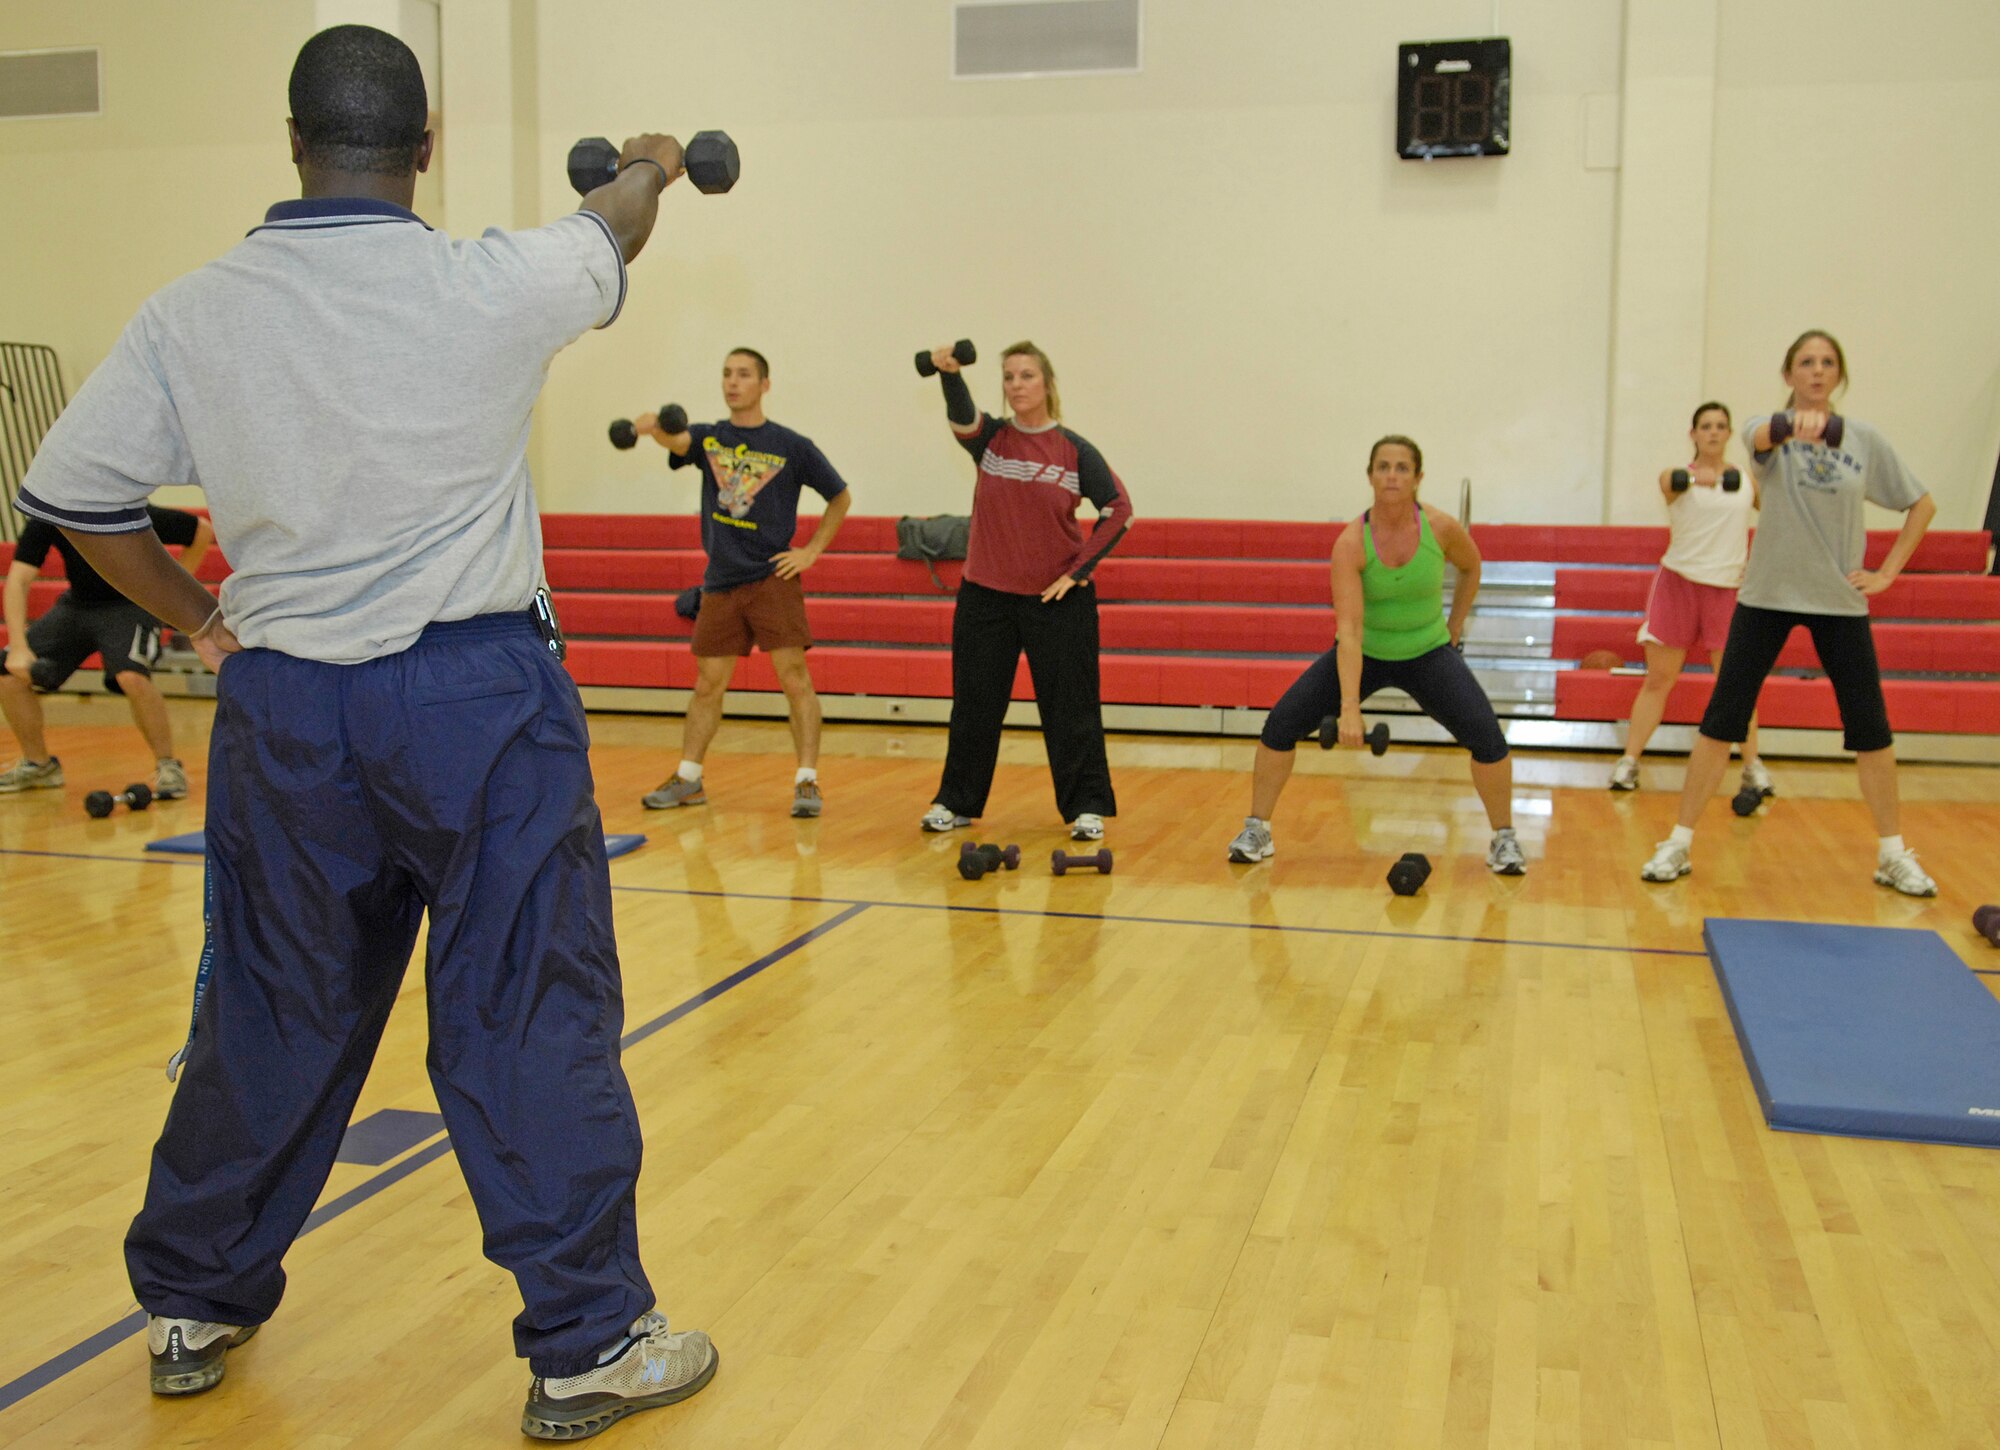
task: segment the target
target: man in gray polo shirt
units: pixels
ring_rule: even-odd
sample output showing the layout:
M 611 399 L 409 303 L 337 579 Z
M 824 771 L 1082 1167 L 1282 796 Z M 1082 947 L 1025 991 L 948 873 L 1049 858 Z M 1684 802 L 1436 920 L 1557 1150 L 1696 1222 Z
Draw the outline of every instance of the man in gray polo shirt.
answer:
M 641 1131 L 619 1060 L 622 996 L 586 723 L 551 618 L 537 629 L 540 531 L 524 457 L 531 411 L 554 353 L 616 315 L 663 190 L 681 172 L 681 147 L 664 135 L 627 141 L 620 174 L 551 226 L 458 242 L 430 230 L 408 208 L 432 147 L 421 71 L 406 46 L 379 30 L 341 25 L 308 41 L 291 74 L 292 145 L 303 188 L 228 254 L 152 296 L 47 436 L 18 496 L 22 511 L 60 526 L 117 589 L 189 636 L 219 676 L 207 826 L 213 967 L 126 1260 L 149 1325 L 154 1391 L 188 1395 L 221 1381 L 225 1355 L 274 1313 L 285 1285 L 281 1261 L 323 1188 L 427 909 L 431 1079 L 494 1260 L 514 1273 L 525 1303 L 514 1336 L 534 1375 L 522 1428 L 546 1439 L 581 1439 L 628 1413 L 685 1398 L 708 1383 L 718 1359 L 704 1333 L 669 1331 L 640 1263 L 634 1218 Z M 219 608 L 158 544 L 144 507 L 153 488 L 201 483 L 220 543 L 234 565 Z

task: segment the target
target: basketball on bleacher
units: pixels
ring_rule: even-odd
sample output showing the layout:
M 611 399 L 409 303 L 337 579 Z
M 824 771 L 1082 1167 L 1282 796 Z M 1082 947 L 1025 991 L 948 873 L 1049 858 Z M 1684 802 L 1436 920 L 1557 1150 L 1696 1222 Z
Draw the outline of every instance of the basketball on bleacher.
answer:
M 1587 670 L 1611 670 L 1622 664 L 1622 657 L 1615 651 L 1608 649 L 1597 649 L 1586 654 L 1580 662 L 1580 667 Z

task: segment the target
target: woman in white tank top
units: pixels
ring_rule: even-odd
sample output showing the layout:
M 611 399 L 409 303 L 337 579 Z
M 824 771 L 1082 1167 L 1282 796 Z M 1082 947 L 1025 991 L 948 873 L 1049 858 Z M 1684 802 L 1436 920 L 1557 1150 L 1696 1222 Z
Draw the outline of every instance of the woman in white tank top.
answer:
M 1652 588 L 1638 638 L 1645 646 L 1648 676 L 1633 704 L 1626 751 L 1614 767 L 1609 786 L 1622 791 L 1638 788 L 1638 760 L 1662 718 L 1689 649 L 1706 648 L 1717 669 L 1747 559 L 1751 520 L 1759 503 L 1758 482 L 1726 464 L 1725 455 L 1733 427 L 1729 410 L 1719 402 L 1706 402 L 1695 411 L 1690 432 L 1695 455 L 1686 468 L 1662 471 L 1657 482 L 1669 513 L 1670 543 Z M 1757 734 L 1754 717 L 1743 746 L 1743 789 L 1765 797 L 1774 793 L 1772 781 L 1757 755 Z

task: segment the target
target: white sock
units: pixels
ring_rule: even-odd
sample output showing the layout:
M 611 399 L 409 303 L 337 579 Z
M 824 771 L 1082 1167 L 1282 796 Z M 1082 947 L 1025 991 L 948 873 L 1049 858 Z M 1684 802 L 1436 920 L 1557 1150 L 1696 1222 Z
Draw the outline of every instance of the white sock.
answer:
M 1684 846 L 1691 846 L 1694 836 L 1692 827 L 1677 824 L 1668 838 L 1669 843 Z
M 679 778 L 694 783 L 700 782 L 703 774 L 703 765 L 699 762 L 691 762 L 683 759 L 678 766 L 676 773 Z
M 1899 834 L 1896 835 L 1879 837 L 1878 852 L 1879 859 L 1885 860 L 1902 854 L 1906 849 L 1903 837 Z
M 817 782 L 817 772 L 815 767 L 800 766 L 795 772 L 795 785 L 810 782 Z

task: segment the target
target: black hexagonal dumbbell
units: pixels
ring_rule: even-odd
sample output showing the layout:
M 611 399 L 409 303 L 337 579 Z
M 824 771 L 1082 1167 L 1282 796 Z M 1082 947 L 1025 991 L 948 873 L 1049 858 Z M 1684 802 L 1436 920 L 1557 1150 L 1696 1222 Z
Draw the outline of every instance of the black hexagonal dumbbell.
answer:
M 132 783 L 116 795 L 105 791 L 93 791 L 85 797 L 85 809 L 92 818 L 102 819 L 111 815 L 116 805 L 122 803 L 134 812 L 147 810 L 154 798 L 150 787 L 144 783 Z
M 1070 870 L 1094 869 L 1101 874 L 1111 874 L 1113 867 L 1113 857 L 1110 848 L 1100 848 L 1096 853 L 1071 855 L 1058 849 L 1052 853 L 1051 862 L 1052 874 L 1060 877 Z
M 1379 722 L 1363 736 L 1372 754 L 1378 757 L 1382 756 L 1388 747 L 1390 738 L 1387 722 Z M 1338 743 L 1338 723 L 1336 715 L 1328 715 L 1323 720 L 1317 737 L 1321 750 L 1332 750 Z
M 1761 789 L 1750 785 L 1745 785 L 1732 797 L 1731 808 L 1738 817 L 1747 817 L 1755 813 L 1764 801 L 1774 795 L 1774 791 Z
M 660 431 L 670 436 L 686 431 L 689 421 L 684 409 L 679 404 L 667 404 L 660 409 L 657 416 Z M 621 450 L 628 450 L 635 446 L 638 435 L 632 421 L 627 419 L 617 419 L 609 427 L 609 437 L 613 446 Z
M 1410 852 L 1400 857 L 1391 867 L 1387 877 L 1388 884 L 1395 895 L 1406 897 L 1416 894 L 1424 885 L 1432 871 L 1431 864 L 1422 853 Z
M 735 142 L 723 131 L 710 130 L 697 133 L 684 147 L 683 162 L 688 177 L 705 195 L 730 191 L 740 177 L 740 158 Z M 604 137 L 580 139 L 570 150 L 566 166 L 572 186 L 581 196 L 611 181 L 618 173 L 619 149 Z
M 986 874 L 1003 868 L 1009 871 L 1019 869 L 1020 849 L 1018 845 L 1011 844 L 1003 848 L 995 845 L 967 843 L 962 846 L 957 868 L 963 879 L 977 881 Z
M 1991 945 L 2000 948 L 2000 905 L 1983 905 L 1976 909 L 1972 919 L 1975 931 Z
M 971 365 L 977 361 L 977 351 L 971 340 L 961 338 L 952 347 L 952 356 L 962 367 Z M 939 371 L 929 350 L 920 350 L 915 355 L 915 367 L 918 374 L 923 377 L 935 376 Z

